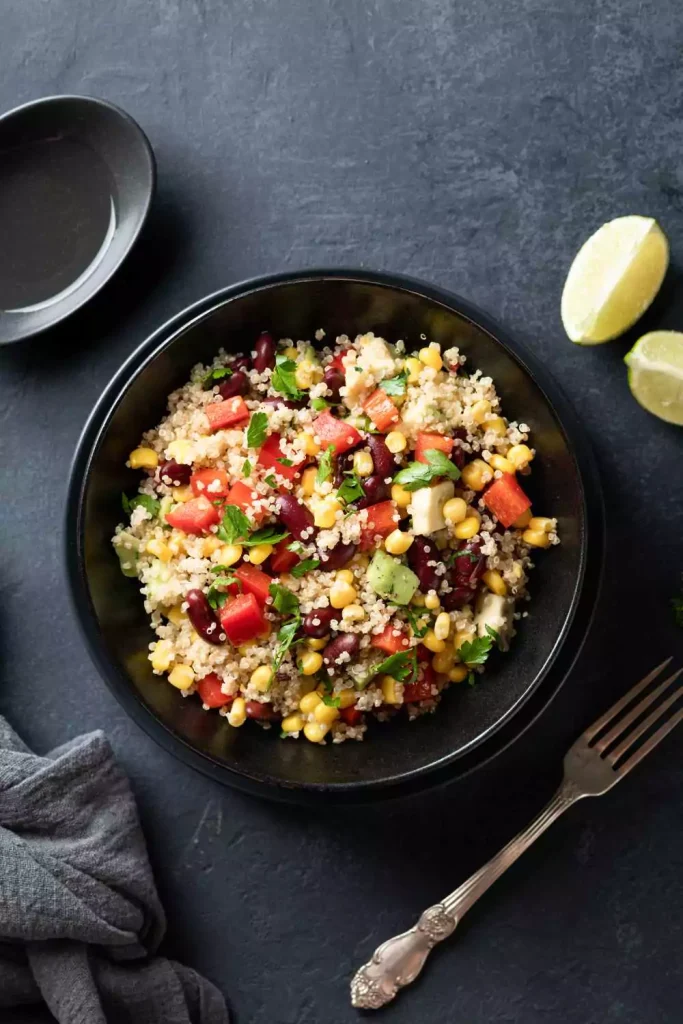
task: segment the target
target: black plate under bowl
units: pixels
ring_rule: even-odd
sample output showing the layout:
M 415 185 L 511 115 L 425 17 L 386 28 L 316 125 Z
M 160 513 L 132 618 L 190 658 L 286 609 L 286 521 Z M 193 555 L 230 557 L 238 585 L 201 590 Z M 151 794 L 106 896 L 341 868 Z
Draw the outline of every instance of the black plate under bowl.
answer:
M 122 110 L 102 100 L 79 96 L 56 96 L 33 101 L 0 117 L 0 344 L 18 341 L 47 330 L 81 307 L 100 290 L 118 268 L 137 239 L 147 216 L 155 187 L 155 162 L 150 144 L 139 126 Z
M 110 687 L 135 720 L 170 751 L 216 779 L 267 796 L 302 800 L 324 795 L 357 800 L 398 793 L 457 776 L 479 765 L 521 733 L 554 693 L 566 675 L 581 645 L 595 600 L 602 559 L 602 497 L 587 441 L 564 397 L 544 371 L 480 313 L 458 297 L 401 276 L 352 271 L 309 271 L 264 278 L 230 287 L 207 298 L 170 320 L 135 352 L 106 389 L 80 439 L 71 473 L 67 513 L 67 562 L 75 608 L 91 653 Z M 168 394 L 186 381 L 193 363 L 211 358 L 221 346 L 234 351 L 249 350 L 262 328 L 280 337 L 310 338 L 322 326 L 330 339 L 343 332 L 352 336 L 368 330 L 418 348 L 423 335 L 447 347 L 457 341 L 473 366 L 494 378 L 507 416 L 529 424 L 538 454 L 528 486 L 537 512 L 558 518 L 562 545 L 539 556 L 532 583 L 533 600 L 509 654 L 493 656 L 484 680 L 474 687 L 451 687 L 436 714 L 409 723 L 402 714 L 388 725 L 374 724 L 364 742 L 322 746 L 279 740 L 277 728 L 265 731 L 251 723 L 237 730 L 153 675 L 146 656 L 152 635 L 135 581 L 123 577 L 110 543 L 116 524 L 122 519 L 120 494 L 136 490 L 138 475 L 125 468 L 126 458 L 143 433 L 163 417 Z

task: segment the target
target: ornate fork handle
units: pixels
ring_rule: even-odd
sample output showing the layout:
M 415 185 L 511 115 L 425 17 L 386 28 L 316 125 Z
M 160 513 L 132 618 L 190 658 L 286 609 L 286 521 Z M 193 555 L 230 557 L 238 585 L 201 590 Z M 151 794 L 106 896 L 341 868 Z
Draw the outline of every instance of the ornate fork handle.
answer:
M 462 885 L 443 900 L 424 911 L 413 928 L 384 942 L 375 952 L 370 961 L 358 970 L 351 982 L 351 998 L 353 1006 L 365 1009 L 376 1009 L 391 1001 L 400 989 L 413 982 L 422 969 L 432 948 L 450 936 L 466 912 L 491 885 L 565 810 L 584 795 L 574 783 L 565 779 L 556 794 L 529 826 L 520 833 Z

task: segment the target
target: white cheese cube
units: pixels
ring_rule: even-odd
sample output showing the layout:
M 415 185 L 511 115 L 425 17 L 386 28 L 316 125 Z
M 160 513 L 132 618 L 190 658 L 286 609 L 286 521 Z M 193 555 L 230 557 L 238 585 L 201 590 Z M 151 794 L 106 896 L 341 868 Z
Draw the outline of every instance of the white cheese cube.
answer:
M 415 491 L 412 496 L 410 509 L 412 516 L 412 531 L 417 535 L 428 536 L 446 527 L 446 522 L 443 515 L 443 506 L 454 494 L 454 483 L 449 479 L 435 486 L 422 488 Z

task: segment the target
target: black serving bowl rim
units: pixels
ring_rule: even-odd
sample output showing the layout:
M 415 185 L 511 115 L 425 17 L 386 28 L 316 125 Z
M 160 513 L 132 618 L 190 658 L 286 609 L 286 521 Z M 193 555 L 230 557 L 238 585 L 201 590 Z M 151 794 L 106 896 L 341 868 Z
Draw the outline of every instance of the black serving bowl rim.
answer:
M 97 285 L 83 288 L 79 301 L 65 307 L 43 323 L 31 329 L 28 333 L 4 340 L 0 336 L 0 345 L 18 344 L 41 335 L 67 320 L 89 303 L 107 286 L 126 260 L 137 241 L 148 219 L 157 184 L 157 171 L 156 160 L 152 146 L 145 132 L 134 118 L 119 106 L 102 98 L 80 94 L 65 93 L 35 98 L 0 114 L 0 125 L 35 108 L 52 104 L 71 102 L 112 112 L 131 129 L 140 146 L 140 150 L 146 160 L 148 178 L 144 201 L 139 207 L 136 222 L 125 246 L 110 266 L 106 275 Z
M 157 328 L 128 358 L 111 379 L 91 413 L 79 438 L 69 473 L 64 528 L 64 551 L 71 601 L 90 655 L 112 693 L 139 726 L 166 750 L 209 777 L 256 795 L 300 802 L 316 801 L 322 793 L 345 803 L 402 795 L 463 777 L 495 757 L 523 735 L 551 701 L 568 676 L 584 642 L 593 614 L 602 577 L 604 545 L 604 507 L 599 475 L 589 440 L 563 391 L 546 370 L 519 344 L 512 341 L 493 319 L 460 296 L 406 275 L 349 268 L 323 268 L 280 273 L 252 278 L 218 290 L 183 309 Z M 110 661 L 100 637 L 84 566 L 84 500 L 89 471 L 112 416 L 135 377 L 183 332 L 232 299 L 281 285 L 334 279 L 356 281 L 414 294 L 438 302 L 482 330 L 506 350 L 539 389 L 556 418 L 578 469 L 585 526 L 570 610 L 534 685 L 491 727 L 465 747 L 424 766 L 380 779 L 339 783 L 289 783 L 247 773 L 198 750 L 161 721 L 136 693 L 125 673 Z

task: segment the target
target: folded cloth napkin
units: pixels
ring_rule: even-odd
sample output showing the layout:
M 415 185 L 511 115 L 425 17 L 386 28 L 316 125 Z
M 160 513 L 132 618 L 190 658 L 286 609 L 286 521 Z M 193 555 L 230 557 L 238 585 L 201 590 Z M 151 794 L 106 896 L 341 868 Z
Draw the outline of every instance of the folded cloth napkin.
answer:
M 165 916 L 156 891 L 132 791 L 101 731 L 75 739 L 44 757 L 35 756 L 0 716 L 0 1020 L 56 1021 L 69 1024 L 228 1024 L 228 1015 L 223 997 L 213 985 L 191 969 L 154 955 L 165 930 Z M 25 1007 L 13 1017 L 1 1008 Z M 42 1012 L 30 1010 L 31 1004 L 42 1004 Z

